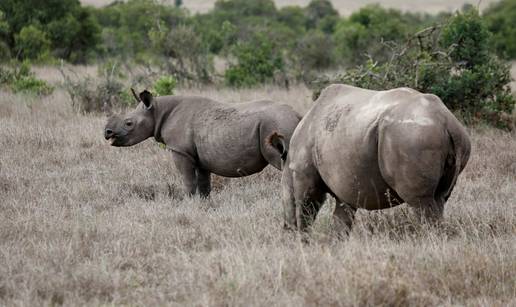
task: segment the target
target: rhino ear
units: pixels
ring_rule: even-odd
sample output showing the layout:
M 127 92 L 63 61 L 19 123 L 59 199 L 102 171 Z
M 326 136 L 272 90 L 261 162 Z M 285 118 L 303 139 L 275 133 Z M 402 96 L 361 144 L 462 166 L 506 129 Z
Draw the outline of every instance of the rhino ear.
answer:
M 152 95 L 149 91 L 145 90 L 139 94 L 140 101 L 142 101 L 147 109 L 150 109 L 152 106 L 153 97 Z
M 287 157 L 288 152 L 284 137 L 284 136 L 280 134 L 278 132 L 274 132 L 266 138 L 266 143 L 272 147 L 276 150 L 277 150 L 280 155 L 282 160 L 285 161 Z

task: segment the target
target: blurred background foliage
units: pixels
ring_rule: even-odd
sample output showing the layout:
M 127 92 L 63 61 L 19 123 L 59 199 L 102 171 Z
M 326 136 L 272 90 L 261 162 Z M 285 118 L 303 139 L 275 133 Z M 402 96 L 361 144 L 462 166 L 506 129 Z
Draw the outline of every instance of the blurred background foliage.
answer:
M 138 0 L 116 1 L 102 8 L 84 7 L 78 0 L 1 0 L 0 5 L 0 60 L 12 68 L 22 61 L 50 65 L 63 61 L 75 64 L 92 64 L 117 62 L 158 68 L 154 75 L 171 77 L 180 84 L 218 84 L 236 87 L 250 87 L 273 82 L 288 87 L 290 83 L 303 82 L 313 87 L 316 94 L 322 86 L 332 82 L 345 82 L 368 88 L 383 89 L 399 86 L 408 86 L 439 95 L 449 107 L 473 118 L 510 113 L 514 106 L 514 99 L 507 86 L 511 79 L 508 67 L 504 61 L 516 59 L 516 0 L 503 0 L 493 5 L 480 14 L 475 7 L 466 4 L 460 12 L 435 14 L 413 13 L 384 8 L 378 5 L 368 5 L 348 16 L 340 16 L 329 0 L 313 0 L 305 7 L 291 6 L 277 8 L 273 0 L 218 0 L 213 9 L 205 13 L 192 14 L 182 6 L 182 0 L 167 5 L 157 0 Z

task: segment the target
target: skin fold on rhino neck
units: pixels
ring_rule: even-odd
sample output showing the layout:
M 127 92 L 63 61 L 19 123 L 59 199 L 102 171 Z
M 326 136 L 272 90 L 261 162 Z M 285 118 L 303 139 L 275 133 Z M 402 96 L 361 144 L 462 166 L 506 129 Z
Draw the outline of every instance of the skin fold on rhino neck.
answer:
M 154 133 L 154 137 L 157 142 L 164 143 L 161 131 L 167 120 L 169 119 L 170 115 L 181 101 L 176 97 L 170 97 L 168 101 L 164 101 L 160 99 L 155 99 L 153 103 L 153 108 L 152 112 L 154 113 L 155 121 Z

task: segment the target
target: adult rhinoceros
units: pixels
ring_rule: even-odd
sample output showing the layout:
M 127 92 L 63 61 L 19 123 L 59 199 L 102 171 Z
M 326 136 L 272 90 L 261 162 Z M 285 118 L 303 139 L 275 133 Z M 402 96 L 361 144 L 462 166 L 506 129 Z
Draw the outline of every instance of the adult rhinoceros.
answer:
M 338 200 L 333 218 L 350 230 L 356 210 L 360 208 L 371 210 L 389 208 L 405 202 L 415 209 L 421 218 L 436 221 L 442 217 L 444 204 L 450 195 L 458 177 L 468 161 L 470 153 L 470 141 L 464 128 L 437 96 L 406 88 L 401 88 L 385 91 L 373 91 L 345 85 L 331 85 L 324 90 L 314 105 L 298 125 L 292 137 L 282 177 L 282 187 L 285 227 L 304 230 L 314 219 L 328 192 Z M 280 134 L 274 133 L 269 136 L 269 142 L 284 154 L 288 139 L 283 140 Z
M 290 106 L 278 104 L 270 101 L 259 101 L 235 104 L 220 103 L 207 98 L 192 96 L 166 96 L 154 98 L 149 91 L 144 91 L 138 96 L 133 92 L 141 102 L 134 111 L 122 117 L 114 116 L 109 119 L 104 131 L 105 138 L 110 141 L 112 146 L 131 146 L 153 136 L 156 141 L 164 143 L 171 150 L 173 159 L 179 171 L 182 175 L 187 193 L 191 195 L 197 192 L 204 197 L 208 196 L 211 190 L 210 177 L 211 173 L 227 177 L 241 177 L 259 172 L 269 164 L 281 170 L 281 158 L 277 151 L 266 143 L 266 137 L 276 130 L 285 135 L 288 141 L 301 117 Z

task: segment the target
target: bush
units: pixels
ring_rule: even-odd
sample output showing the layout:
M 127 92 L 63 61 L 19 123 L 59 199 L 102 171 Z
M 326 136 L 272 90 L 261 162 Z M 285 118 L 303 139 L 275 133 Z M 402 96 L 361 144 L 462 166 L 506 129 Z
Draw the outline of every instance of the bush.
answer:
M 504 57 L 512 59 L 516 59 L 516 29 L 515 25 L 516 15 L 516 1 L 512 0 L 503 0 L 490 6 L 484 13 L 485 18 L 488 28 L 493 34 L 492 41 L 494 47 L 498 54 Z
M 83 61 L 88 53 L 96 49 L 99 42 L 99 33 L 100 29 L 91 15 L 91 9 L 82 7 L 78 0 L 50 0 L 46 1 L 34 0 L 1 0 L 0 5 L 0 11 L 3 11 L 9 30 L 5 38 L 6 43 L 14 55 L 20 50 L 19 59 L 37 59 L 40 54 L 52 53 L 56 56 L 73 61 Z
M 104 51 L 108 56 L 121 57 L 134 57 L 140 53 L 148 55 L 154 53 L 152 49 L 148 47 L 152 45 L 151 31 L 157 27 L 163 26 L 169 30 L 186 23 L 186 17 L 184 11 L 176 7 L 161 4 L 157 1 L 153 0 L 130 0 L 128 1 L 116 1 L 104 8 L 96 9 L 93 13 L 96 19 L 102 28 L 102 36 Z
M 35 77 L 33 73 L 30 70 L 30 63 L 26 61 L 22 63 L 16 63 L 15 68 L 11 69 L 5 67 L 0 69 L 0 85 L 5 86 L 14 92 L 19 93 L 42 96 L 43 95 L 48 95 L 52 93 L 54 88 L 46 82 Z
M 270 41 L 264 33 L 257 33 L 251 40 L 244 42 L 240 42 L 231 48 L 230 54 L 236 61 L 236 63 L 231 63 L 229 67 L 225 72 L 224 77 L 228 85 L 238 87 L 248 87 L 272 81 L 274 76 L 277 71 L 283 71 L 284 67 L 283 60 L 280 51 L 277 50 L 275 45 Z
M 451 49 L 450 56 L 452 60 L 459 64 L 469 68 L 485 63 L 489 58 L 489 46 L 490 34 L 482 19 L 479 17 L 477 9 L 471 8 L 464 12 L 456 15 L 443 29 L 438 41 L 443 49 Z
M 173 95 L 175 87 L 177 82 L 176 79 L 171 76 L 163 76 L 157 80 L 154 84 L 153 88 L 155 93 L 159 96 Z
M 128 91 L 124 91 L 125 86 L 121 80 L 121 74 L 116 63 L 107 63 L 99 69 L 97 81 L 89 77 L 85 78 L 71 77 L 61 68 L 61 73 L 64 79 L 64 87 L 70 96 L 73 108 L 80 113 L 103 112 L 108 112 L 115 108 L 122 108 L 135 105 L 135 99 L 130 95 Z
M 30 26 L 23 27 L 19 34 L 15 37 L 16 45 L 16 51 L 23 59 L 41 60 L 49 57 L 51 42 L 47 37 L 46 33 L 42 31 L 33 25 L 28 25 Z
M 330 83 L 343 83 L 376 90 L 382 90 L 405 86 L 413 88 L 422 92 L 435 94 L 441 98 L 448 108 L 461 114 L 468 123 L 483 121 L 504 128 L 509 128 L 510 124 L 507 119 L 514 108 L 515 100 L 511 94 L 508 84 L 511 80 L 509 66 L 488 51 L 489 34 L 476 9 L 455 15 L 439 32 L 440 27 L 433 27 L 419 32 L 405 43 L 391 45 L 390 61 L 376 62 L 371 60 L 334 78 L 318 80 L 313 97 L 317 97 L 321 89 Z
M 336 17 L 338 17 L 338 12 L 334 8 L 332 4 L 329 0 L 311 0 L 306 9 L 307 23 L 307 28 L 317 28 L 322 21 L 326 23 L 325 27 L 330 29 L 332 28 L 331 23 L 333 23 L 336 21 Z M 329 27 L 327 23 L 330 23 Z
M 27 94 L 44 95 L 48 95 L 53 92 L 53 88 L 44 81 L 36 78 L 35 76 L 25 76 L 14 81 L 11 86 L 12 90 L 16 93 L 20 93 L 19 92 Z
M 7 38 L 9 34 L 9 25 L 6 20 L 5 18 L 5 14 L 0 10 L 0 62 L 6 60 L 10 58 L 10 51 L 9 47 L 7 43 Z
M 309 78 L 310 73 L 328 69 L 335 63 L 333 43 L 332 38 L 319 30 L 312 30 L 302 37 L 297 43 L 294 54 L 297 60 L 297 64 L 302 72 L 303 78 Z
M 336 26 L 335 34 L 333 38 L 337 45 L 337 51 L 341 58 L 350 64 L 355 65 L 365 62 L 369 56 L 384 62 L 389 56 L 389 49 L 381 42 L 388 41 L 400 42 L 406 39 L 410 31 L 410 27 L 405 21 L 401 12 L 391 9 L 385 9 L 377 5 L 369 5 L 352 14 L 348 19 L 341 20 Z
M 212 62 L 208 54 L 208 48 L 204 44 L 191 26 L 179 26 L 169 30 L 164 23 L 150 32 L 150 36 L 154 52 L 159 55 L 159 63 L 167 73 L 174 76 L 182 81 L 203 82 L 209 82 L 211 79 L 211 72 L 213 68 Z

